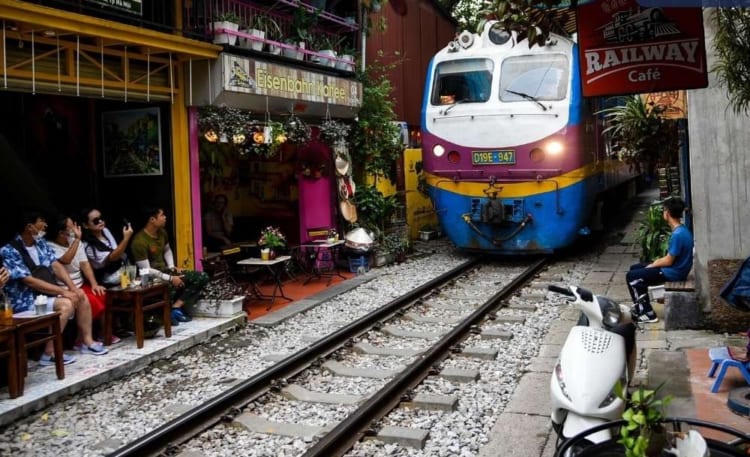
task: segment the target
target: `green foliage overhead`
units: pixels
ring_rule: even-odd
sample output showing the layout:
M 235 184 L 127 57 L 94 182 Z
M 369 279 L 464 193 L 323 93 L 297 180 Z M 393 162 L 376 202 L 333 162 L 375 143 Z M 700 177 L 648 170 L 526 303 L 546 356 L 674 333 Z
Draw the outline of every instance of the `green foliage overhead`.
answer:
M 382 243 L 384 240 L 386 223 L 390 221 L 392 216 L 398 211 L 401 206 L 397 196 L 393 195 L 385 197 L 375 186 L 360 186 L 354 196 L 354 201 L 357 207 L 359 221 L 358 224 L 374 233 L 377 241 Z
M 479 13 L 484 19 L 478 23 L 478 31 L 482 28 L 486 20 L 497 20 L 500 28 L 509 32 L 516 32 L 518 42 L 528 38 L 529 49 L 535 45 L 543 46 L 552 32 L 564 36 L 569 36 L 564 25 L 574 17 L 574 10 L 560 5 L 568 5 L 562 0 L 512 0 L 492 0 L 490 7 Z
M 716 8 L 714 14 L 716 21 L 714 46 L 717 56 L 717 63 L 712 70 L 716 73 L 719 83 L 727 89 L 730 105 L 736 114 L 748 114 L 750 110 L 750 10 L 743 8 Z

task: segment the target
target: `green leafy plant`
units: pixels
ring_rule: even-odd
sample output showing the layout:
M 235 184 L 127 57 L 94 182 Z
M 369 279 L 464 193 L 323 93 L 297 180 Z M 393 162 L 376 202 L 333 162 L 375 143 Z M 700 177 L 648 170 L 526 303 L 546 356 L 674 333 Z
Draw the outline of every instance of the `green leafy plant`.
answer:
M 232 23 L 239 24 L 240 22 L 240 18 L 235 12 L 231 11 L 226 11 L 221 13 L 216 17 L 216 21 L 230 22 Z
M 646 218 L 641 222 L 638 232 L 638 240 L 641 246 L 641 253 L 640 258 L 642 262 L 649 262 L 666 254 L 668 247 L 669 238 L 671 234 L 671 230 L 668 224 L 663 218 L 663 207 L 660 205 L 653 205 L 647 211 Z
M 624 387 L 619 382 L 615 387 L 615 394 L 620 398 L 626 401 L 627 406 L 621 417 L 626 423 L 620 430 L 620 437 L 618 442 L 624 446 L 626 453 L 626 457 L 643 457 L 655 455 L 660 455 L 661 451 L 667 443 L 666 434 L 662 422 L 665 417 L 664 410 L 671 401 L 673 396 L 660 397 L 656 394 L 665 384 L 660 384 L 656 389 L 650 390 L 640 387 L 627 398 Z
M 312 31 L 317 22 L 320 11 L 318 10 L 311 14 L 305 8 L 296 8 L 291 23 L 291 34 L 288 38 L 295 42 L 311 42 L 313 39 Z
M 399 128 L 394 122 L 396 118 L 392 96 L 392 86 L 386 74 L 394 65 L 383 65 L 376 59 L 360 77 L 363 83 L 363 97 L 362 106 L 358 114 L 359 120 L 354 126 L 352 134 L 352 158 L 354 162 L 363 165 L 359 170 L 378 176 L 385 176 L 395 182 L 395 163 L 400 157 L 402 150 L 402 146 L 397 140 L 399 133 Z
M 223 134 L 230 137 L 236 134 L 246 134 L 248 127 L 252 121 L 250 116 L 250 112 L 235 108 L 223 104 L 218 106 L 211 105 L 199 108 L 199 113 L 198 124 L 202 132 L 213 130 L 219 135 Z
M 612 141 L 620 146 L 625 160 L 639 168 L 642 164 L 646 164 L 646 171 L 651 175 L 659 162 L 667 166 L 676 162 L 677 146 L 677 122 L 663 117 L 664 107 L 647 104 L 639 95 L 614 98 L 616 105 L 600 111 L 596 114 L 603 114 L 608 125 L 602 133 L 611 135 Z
M 385 240 L 385 226 L 402 206 L 396 195 L 385 196 L 374 186 L 363 186 L 358 188 L 354 196 L 354 202 L 357 207 L 358 216 L 360 225 L 374 233 L 376 241 L 383 244 Z
M 720 85 L 726 88 L 730 104 L 735 114 L 747 114 L 750 110 L 750 87 L 747 83 L 747 76 L 750 71 L 750 42 L 747 37 L 750 32 L 750 11 L 746 8 L 727 8 L 716 8 L 713 15 L 716 22 L 714 44 L 717 56 L 717 63 L 711 71 L 715 72 Z

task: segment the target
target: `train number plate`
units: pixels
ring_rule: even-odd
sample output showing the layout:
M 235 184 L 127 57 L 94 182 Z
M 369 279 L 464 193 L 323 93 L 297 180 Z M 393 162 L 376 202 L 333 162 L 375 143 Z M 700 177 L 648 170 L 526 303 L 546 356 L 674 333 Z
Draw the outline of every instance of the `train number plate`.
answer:
M 493 151 L 476 151 L 472 152 L 472 164 L 477 165 L 511 165 L 516 163 L 515 158 L 515 150 L 495 150 Z

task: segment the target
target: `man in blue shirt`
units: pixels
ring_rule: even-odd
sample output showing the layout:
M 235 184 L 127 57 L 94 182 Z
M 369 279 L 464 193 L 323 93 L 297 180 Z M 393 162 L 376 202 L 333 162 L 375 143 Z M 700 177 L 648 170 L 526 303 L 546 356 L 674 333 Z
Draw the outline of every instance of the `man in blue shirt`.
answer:
M 658 319 L 650 303 L 648 295 L 648 286 L 663 284 L 668 281 L 684 281 L 692 268 L 693 256 L 693 238 L 691 233 L 681 222 L 682 216 L 686 206 L 684 201 L 678 197 L 671 197 L 663 201 L 663 217 L 672 229 L 672 234 L 669 241 L 667 254 L 648 264 L 641 263 L 631 266 L 629 271 L 626 275 L 626 279 L 632 299 L 635 305 L 633 309 L 634 318 L 639 322 L 658 322 Z
M 9 243 L 0 249 L 4 265 L 10 273 L 10 278 L 4 289 L 16 313 L 34 309 L 35 296 L 43 296 L 47 303 L 47 311 L 56 311 L 60 313 L 61 331 L 65 328 L 66 324 L 75 315 L 81 339 L 85 348 L 80 351 L 98 355 L 107 353 L 107 350 L 93 340 L 91 330 L 92 319 L 90 305 L 84 293 L 74 285 L 64 267 L 57 259 L 54 251 L 47 243 L 44 236 L 47 225 L 45 220 L 39 212 L 30 211 L 23 214 L 18 235 Z M 34 277 L 25 256 L 37 267 L 49 268 L 54 275 L 65 283 L 66 287 Z M 41 366 L 54 365 L 52 342 L 48 342 L 40 361 Z M 64 364 L 75 362 L 74 357 L 64 354 Z

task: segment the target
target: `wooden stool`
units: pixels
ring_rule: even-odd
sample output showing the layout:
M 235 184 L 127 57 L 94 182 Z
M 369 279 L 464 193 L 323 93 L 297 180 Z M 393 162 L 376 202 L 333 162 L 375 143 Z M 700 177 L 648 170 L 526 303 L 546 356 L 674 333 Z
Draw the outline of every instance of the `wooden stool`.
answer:
M 145 286 L 126 288 L 115 287 L 107 290 L 104 327 L 104 345 L 110 345 L 112 341 L 112 317 L 114 312 L 118 311 L 132 313 L 134 317 L 136 341 L 139 349 L 144 346 L 144 326 L 145 318 L 144 311 L 162 308 L 163 324 L 166 337 L 171 337 L 171 303 L 169 297 L 168 283 L 164 281 L 158 281 Z
M 7 381 L 10 398 L 16 398 L 20 395 L 19 390 L 19 371 L 18 360 L 15 341 L 16 336 L 13 324 L 8 326 L 0 326 L 0 359 L 7 359 Z
M 60 313 L 56 312 L 49 312 L 44 315 L 32 315 L 27 312 L 14 315 L 13 320 L 15 325 L 16 341 L 16 346 L 18 355 L 19 387 L 19 394 L 22 395 L 24 391 L 24 381 L 27 374 L 27 353 L 29 349 L 44 345 L 49 341 L 53 341 L 55 363 L 57 378 L 61 380 L 65 377 L 64 371 L 63 348 L 60 320 Z M 41 337 L 35 338 L 31 333 L 45 331 L 46 329 L 47 333 Z

